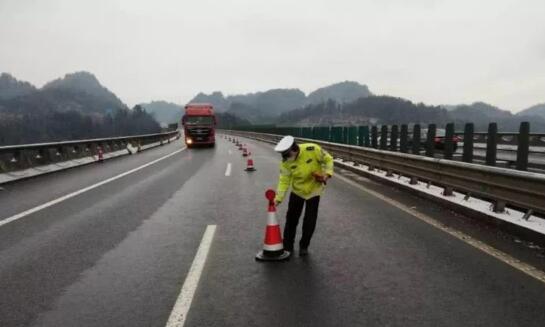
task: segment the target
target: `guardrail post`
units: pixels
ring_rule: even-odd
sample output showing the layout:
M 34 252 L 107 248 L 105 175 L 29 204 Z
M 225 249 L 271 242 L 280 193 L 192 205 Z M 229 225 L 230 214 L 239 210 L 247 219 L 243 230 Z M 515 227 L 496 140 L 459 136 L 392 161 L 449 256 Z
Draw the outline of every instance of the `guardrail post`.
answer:
M 79 157 L 79 149 L 78 145 L 74 145 L 69 148 L 69 156 L 71 159 L 75 159 Z
M 364 136 L 363 134 L 364 132 L 362 128 L 363 128 L 363 126 L 359 126 L 358 128 L 357 126 L 357 145 L 361 147 L 364 146 Z
M 5 164 L 2 156 L 0 156 L 0 173 L 4 173 L 8 171 L 8 168 L 6 164 Z
M 496 164 L 497 152 L 497 134 L 498 130 L 497 127 L 497 123 L 490 123 L 488 129 L 487 141 L 486 156 L 486 165 L 493 166 L 497 165 Z
M 529 144 L 530 122 L 521 122 L 519 130 L 519 134 L 517 136 L 517 150 L 516 169 L 526 171 L 528 167 L 529 148 Z
M 444 145 L 444 159 L 451 160 L 452 160 L 453 156 L 454 144 L 453 140 L 454 136 L 454 124 L 449 122 L 446 126 Z
M 319 126 L 321 127 L 316 127 L 317 138 L 318 140 L 327 141 L 327 136 L 325 132 L 325 127 Z
M 386 125 L 382 125 L 381 128 L 380 150 L 386 150 L 387 148 L 388 129 L 388 126 Z
M 331 142 L 331 130 L 329 126 L 325 127 L 323 127 L 322 134 L 323 140 L 326 141 Z
M 420 126 L 419 124 L 415 124 L 413 127 L 412 144 L 412 153 L 416 155 L 419 155 L 420 153 L 420 149 L 421 131 Z
M 463 150 L 463 155 L 462 160 L 463 162 L 472 163 L 473 159 L 473 153 L 474 131 L 474 124 L 472 123 L 466 123 L 464 128 L 464 132 L 463 143 L 464 141 Z
M 59 162 L 63 161 L 63 156 L 64 154 L 62 146 L 55 149 L 55 162 Z
M 391 127 L 390 144 L 390 150 L 393 151 L 397 151 L 398 130 L 398 125 L 394 125 Z
M 319 138 L 319 128 L 317 127 L 311 127 L 311 133 L 312 137 L 311 138 L 315 140 L 318 140 Z
M 348 128 L 348 144 L 353 145 L 358 145 L 358 129 L 356 126 L 352 126 Z
M 12 151 L 11 156 L 8 156 L 7 168 L 6 170 L 8 171 L 17 170 L 17 169 L 21 164 L 23 156 L 21 150 L 17 150 L 13 152 Z
M 329 141 L 330 139 L 330 127 L 328 126 L 324 126 L 319 128 L 319 136 L 320 140 L 325 141 Z
M 436 126 L 435 124 L 429 124 L 428 127 L 427 137 L 426 144 L 426 156 L 430 157 L 434 157 L 435 147 Z
M 36 154 L 34 158 L 34 163 L 35 161 L 37 165 L 44 165 L 51 162 L 50 158 L 50 154 L 48 150 L 43 148 L 39 149 L 38 149 Z
M 65 146 L 62 146 L 62 151 L 63 159 L 65 160 L 69 160 L 73 159 L 73 154 L 71 150 L 71 146 L 67 145 L 63 145 Z
M 405 153 L 409 152 L 408 151 L 408 128 L 407 124 L 403 124 L 401 125 L 400 140 L 400 152 Z
M 378 147 L 378 128 L 376 125 L 371 127 L 371 132 L 372 148 L 377 149 Z
M 453 188 L 449 186 L 445 186 L 443 190 L 443 196 L 453 196 Z
M 342 136 L 343 128 L 341 127 L 332 127 L 332 142 L 337 143 L 342 143 L 343 138 Z
M 311 138 L 312 136 L 312 132 L 310 128 L 309 127 L 305 127 L 301 129 L 302 132 L 301 133 L 303 138 Z
M 492 206 L 492 210 L 497 213 L 501 213 L 505 212 L 506 203 L 503 201 L 495 201 Z
M 369 134 L 369 130 L 368 126 L 360 126 L 358 129 L 358 145 L 360 146 L 369 147 L 370 145 Z

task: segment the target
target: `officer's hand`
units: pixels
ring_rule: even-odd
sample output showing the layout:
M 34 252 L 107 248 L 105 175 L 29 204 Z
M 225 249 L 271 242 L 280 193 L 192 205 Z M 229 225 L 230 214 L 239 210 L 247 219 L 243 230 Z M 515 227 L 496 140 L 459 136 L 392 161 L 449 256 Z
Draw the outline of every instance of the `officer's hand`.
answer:
M 320 183 L 325 183 L 327 179 L 326 180 L 326 176 L 320 174 L 315 172 L 315 173 L 312 174 L 315 180 Z
M 275 207 L 278 207 L 281 203 L 281 201 L 276 200 L 274 201 Z

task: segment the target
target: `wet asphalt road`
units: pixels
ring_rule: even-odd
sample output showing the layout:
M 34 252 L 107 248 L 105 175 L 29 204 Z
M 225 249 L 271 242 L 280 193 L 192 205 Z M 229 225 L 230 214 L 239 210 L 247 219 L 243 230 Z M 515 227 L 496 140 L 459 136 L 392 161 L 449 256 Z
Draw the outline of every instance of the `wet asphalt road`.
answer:
M 238 150 L 222 138 L 216 148 L 185 150 L 154 165 L 23 218 L 0 228 L 0 326 L 164 326 L 180 290 L 207 224 L 217 224 L 217 231 L 185 326 L 542 326 L 545 319 L 545 285 L 470 246 L 339 180 L 332 180 L 321 203 L 317 229 L 307 258 L 293 257 L 289 262 L 272 264 L 255 263 L 254 256 L 261 246 L 266 218 L 265 189 L 276 185 L 278 159 L 268 145 L 248 141 L 257 169 L 253 174 L 243 171 L 245 163 Z M 136 167 L 182 148 L 178 142 L 139 154 L 13 184 L 0 193 L 0 219 L 7 217 Z M 282 224 L 287 204 L 282 204 L 278 211 Z M 225 176 L 227 163 L 232 163 L 232 175 Z

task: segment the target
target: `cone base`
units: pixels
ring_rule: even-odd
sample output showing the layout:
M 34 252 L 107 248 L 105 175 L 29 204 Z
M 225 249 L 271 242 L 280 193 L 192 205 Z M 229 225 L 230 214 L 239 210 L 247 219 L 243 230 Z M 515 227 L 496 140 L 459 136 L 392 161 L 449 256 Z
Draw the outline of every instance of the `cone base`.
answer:
M 245 171 L 249 172 L 256 171 L 256 169 L 254 168 L 246 168 Z
M 256 261 L 282 261 L 289 260 L 290 256 L 290 252 L 283 250 L 280 254 L 273 256 L 264 254 L 263 250 L 258 253 L 257 252 L 256 257 L 255 256 Z

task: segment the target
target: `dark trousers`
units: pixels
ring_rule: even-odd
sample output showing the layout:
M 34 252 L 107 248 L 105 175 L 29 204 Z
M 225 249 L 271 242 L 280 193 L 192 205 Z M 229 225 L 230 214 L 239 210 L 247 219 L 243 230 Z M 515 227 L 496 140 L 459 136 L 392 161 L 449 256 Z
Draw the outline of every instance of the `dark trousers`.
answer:
M 315 229 L 317 218 L 320 196 L 316 196 L 310 199 L 306 200 L 300 197 L 292 192 L 289 198 L 288 209 L 286 217 L 286 221 L 283 235 L 284 239 L 283 241 L 284 247 L 287 251 L 293 251 L 293 247 L 295 239 L 297 227 L 303 208 L 306 205 L 303 222 L 302 233 L 302 237 L 299 244 L 301 248 L 306 249 L 309 245 Z

